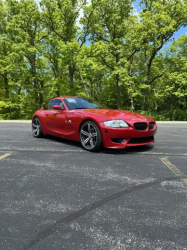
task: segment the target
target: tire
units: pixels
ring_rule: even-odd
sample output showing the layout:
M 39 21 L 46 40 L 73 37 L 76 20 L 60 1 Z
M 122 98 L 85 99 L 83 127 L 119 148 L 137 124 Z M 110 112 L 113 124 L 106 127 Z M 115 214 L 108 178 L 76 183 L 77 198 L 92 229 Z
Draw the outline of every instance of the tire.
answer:
M 38 117 L 35 117 L 32 122 L 32 133 L 35 138 L 39 138 L 43 136 L 41 123 Z
M 94 122 L 90 121 L 86 121 L 81 125 L 80 129 L 79 134 L 80 141 L 82 146 L 85 150 L 94 152 L 95 151 L 99 151 L 102 145 L 102 138 L 101 133 L 98 127 Z

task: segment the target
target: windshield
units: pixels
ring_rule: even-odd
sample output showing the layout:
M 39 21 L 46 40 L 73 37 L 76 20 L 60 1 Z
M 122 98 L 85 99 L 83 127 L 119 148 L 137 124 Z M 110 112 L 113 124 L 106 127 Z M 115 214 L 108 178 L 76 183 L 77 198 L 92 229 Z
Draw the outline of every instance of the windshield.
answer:
M 101 105 L 94 101 L 90 101 L 90 100 L 77 97 L 72 97 L 70 98 L 65 98 L 64 100 L 69 110 L 70 108 L 70 110 L 77 109 L 87 109 L 100 108 L 104 108 Z

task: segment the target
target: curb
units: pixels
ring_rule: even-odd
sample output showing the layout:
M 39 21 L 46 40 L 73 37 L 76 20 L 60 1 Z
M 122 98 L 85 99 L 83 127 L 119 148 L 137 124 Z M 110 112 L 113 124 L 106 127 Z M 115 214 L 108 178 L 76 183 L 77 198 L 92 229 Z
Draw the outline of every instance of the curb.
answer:
M 187 121 L 156 121 L 156 123 L 170 124 L 187 124 Z
M 0 120 L 0 123 L 30 123 L 33 121 L 29 120 Z

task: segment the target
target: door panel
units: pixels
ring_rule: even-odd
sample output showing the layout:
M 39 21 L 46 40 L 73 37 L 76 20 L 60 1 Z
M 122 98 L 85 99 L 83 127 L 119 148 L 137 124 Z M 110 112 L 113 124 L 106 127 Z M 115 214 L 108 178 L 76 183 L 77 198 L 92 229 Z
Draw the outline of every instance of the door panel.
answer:
M 54 110 L 52 107 L 55 105 L 61 105 L 64 109 L 62 101 L 58 99 L 54 99 L 46 104 L 44 114 L 45 112 L 45 123 L 47 130 L 47 134 L 53 135 L 56 136 L 60 136 L 64 134 L 66 129 L 66 110 Z
M 46 119 L 45 117 L 46 122 L 46 126 L 50 132 L 57 134 L 65 134 L 67 122 L 66 121 L 66 111 L 48 110 L 50 111 L 46 112 Z

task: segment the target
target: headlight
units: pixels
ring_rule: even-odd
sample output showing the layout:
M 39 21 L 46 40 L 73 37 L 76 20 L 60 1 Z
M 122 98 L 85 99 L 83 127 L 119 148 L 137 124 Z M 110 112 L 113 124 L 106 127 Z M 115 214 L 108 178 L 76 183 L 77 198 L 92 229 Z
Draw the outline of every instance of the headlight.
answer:
M 130 126 L 124 121 L 122 120 L 113 120 L 109 121 L 103 122 L 105 126 L 115 128 L 126 128 Z

